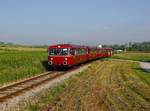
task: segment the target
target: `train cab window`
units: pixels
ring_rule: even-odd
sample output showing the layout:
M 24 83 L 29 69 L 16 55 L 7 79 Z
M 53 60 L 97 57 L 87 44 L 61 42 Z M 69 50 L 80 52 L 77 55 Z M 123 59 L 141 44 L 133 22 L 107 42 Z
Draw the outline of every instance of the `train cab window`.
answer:
M 62 49 L 62 55 L 68 55 L 68 49 L 66 48 L 64 49 Z
M 49 49 L 49 55 L 68 55 L 69 53 L 69 52 L 68 48 L 60 48 L 62 49 L 58 48 L 52 48 L 54 49 Z

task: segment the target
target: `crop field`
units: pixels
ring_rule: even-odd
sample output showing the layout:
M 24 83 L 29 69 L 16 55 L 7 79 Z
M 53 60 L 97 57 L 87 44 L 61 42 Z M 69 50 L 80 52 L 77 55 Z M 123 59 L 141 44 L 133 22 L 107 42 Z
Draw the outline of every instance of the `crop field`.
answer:
M 146 53 L 138 52 L 134 53 L 136 52 L 126 52 L 128 53 L 123 53 L 115 54 L 114 53 L 113 58 L 122 59 L 132 60 L 139 61 L 150 61 L 150 53 Z
M 53 89 L 40 97 L 42 98 L 37 102 L 26 108 L 31 111 L 35 110 L 36 111 L 44 108 L 45 110 L 49 109 L 51 111 L 149 111 L 150 107 L 150 73 L 146 72 L 145 72 L 139 68 L 139 64 L 137 62 L 133 62 L 118 60 L 112 60 L 110 59 L 106 60 L 99 60 L 93 63 L 92 64 L 88 69 L 81 73 L 64 82 L 64 84 L 58 86 Z
M 21 52 L 21 48 L 15 48 L 16 50 L 5 49 L 1 49 L 0 52 L 0 86 L 7 84 L 11 82 L 12 82 L 23 79 L 27 77 L 30 77 L 36 74 L 40 74 L 42 72 L 46 71 L 45 65 L 46 63 L 47 55 L 46 50 L 44 51 L 38 50 L 38 48 L 35 49 L 37 50 L 33 50 L 31 47 L 31 50 L 24 48 L 23 52 L 22 50 Z
M 4 45 L 6 46 L 0 45 L 0 51 L 46 51 L 46 49 L 44 48 L 34 48 L 26 47 L 16 46 L 12 46 Z

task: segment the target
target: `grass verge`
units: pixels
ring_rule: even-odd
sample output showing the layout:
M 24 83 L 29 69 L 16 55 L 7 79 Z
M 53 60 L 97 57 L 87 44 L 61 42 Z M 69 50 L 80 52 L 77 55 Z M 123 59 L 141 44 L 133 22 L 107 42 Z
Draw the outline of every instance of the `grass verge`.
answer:
M 48 109 L 52 111 L 67 111 L 65 110 L 74 111 L 88 110 L 91 111 L 107 111 L 111 110 L 118 111 L 149 111 L 150 107 L 150 73 L 140 70 L 138 64 L 133 62 L 116 60 L 106 60 L 102 61 L 97 61 L 94 63 L 86 70 L 77 76 L 73 76 L 72 78 L 64 82 L 63 84 L 56 87 L 46 92 L 44 95 L 40 96 L 39 100 L 33 104 L 30 104 L 27 108 L 27 110 L 46 110 Z M 44 108 L 47 107 L 46 109 Z
M 79 77 L 83 74 L 81 73 L 79 73 L 75 76 L 70 77 L 70 79 L 68 79 L 64 80 L 64 81 L 63 83 L 58 85 L 51 89 L 48 89 L 40 94 L 39 95 L 37 101 L 32 101 L 28 102 L 27 107 L 26 106 L 25 110 L 30 111 L 37 111 L 42 110 L 45 106 L 46 108 L 44 109 L 46 109 L 48 104 L 49 104 L 50 101 L 55 101 L 55 100 L 67 87 L 71 84 L 72 80 L 74 80 L 75 77 Z
M 19 80 L 23 79 L 27 77 L 31 77 L 32 76 L 46 71 L 46 63 L 47 55 L 45 51 L 10 51 L 2 50 L 4 51 L 0 51 L 0 86 Z
M 141 61 L 145 62 L 146 61 L 150 61 L 150 53 L 145 53 L 139 52 L 133 53 L 135 52 L 131 52 L 127 53 L 123 53 L 115 54 L 114 53 L 113 58 L 119 59 L 130 60 Z

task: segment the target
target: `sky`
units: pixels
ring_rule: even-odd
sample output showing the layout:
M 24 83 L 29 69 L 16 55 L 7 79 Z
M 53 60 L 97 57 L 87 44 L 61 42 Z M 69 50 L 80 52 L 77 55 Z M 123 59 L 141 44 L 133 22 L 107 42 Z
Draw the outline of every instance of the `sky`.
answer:
M 19 44 L 36 44 L 40 45 L 47 44 L 65 43 L 84 44 L 89 44 L 93 45 L 100 44 L 117 44 L 129 42 L 135 42 L 150 41 L 150 0 L 0 0 L 0 41 L 7 42 L 11 42 Z

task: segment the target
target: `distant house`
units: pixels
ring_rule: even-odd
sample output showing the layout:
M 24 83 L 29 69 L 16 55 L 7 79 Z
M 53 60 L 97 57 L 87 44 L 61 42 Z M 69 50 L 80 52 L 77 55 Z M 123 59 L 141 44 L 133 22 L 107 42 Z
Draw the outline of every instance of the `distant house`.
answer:
M 96 47 L 101 48 L 102 48 L 102 45 L 100 44 Z
M 114 51 L 118 53 L 123 52 L 123 50 L 119 49 L 118 50 Z

